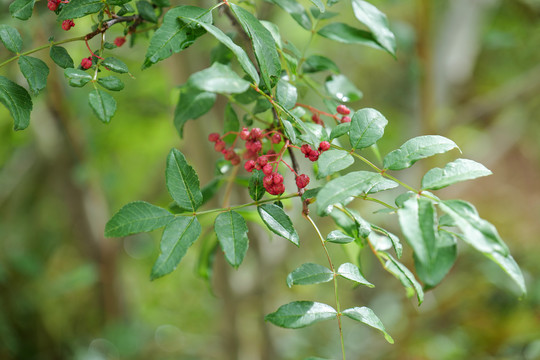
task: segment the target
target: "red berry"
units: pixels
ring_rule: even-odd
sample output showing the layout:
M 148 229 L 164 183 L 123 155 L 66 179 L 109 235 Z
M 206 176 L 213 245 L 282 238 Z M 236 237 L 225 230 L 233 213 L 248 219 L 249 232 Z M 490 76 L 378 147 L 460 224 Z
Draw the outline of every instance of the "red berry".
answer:
M 284 179 L 282 175 L 278 173 L 275 173 L 273 177 L 273 180 L 274 184 L 282 184 Z
M 217 140 L 214 147 L 215 151 L 220 152 L 225 149 L 226 145 L 226 143 L 222 140 Z
M 121 47 L 125 42 L 126 41 L 126 37 L 116 37 L 114 41 L 114 43 L 117 47 Z
M 220 139 L 220 135 L 217 133 L 211 133 L 210 135 L 209 133 L 208 139 L 209 141 L 214 142 L 215 142 Z
M 61 25 L 63 30 L 67 31 L 71 29 L 71 27 L 73 27 L 75 26 L 75 22 L 74 24 L 73 20 L 64 20 Z
M 341 119 L 341 123 L 347 123 L 351 122 L 351 118 L 347 116 L 343 116 Z
M 87 57 L 89 58 L 83 58 L 81 61 L 81 67 L 85 70 L 89 69 L 92 65 L 92 61 L 91 57 Z
M 268 162 L 268 161 L 267 157 L 263 156 L 262 156 L 257 159 L 257 163 L 262 167 L 264 167 Z
M 319 115 L 317 114 L 313 114 L 311 118 L 313 122 L 317 124 L 321 124 L 322 122 Z
M 281 184 L 275 184 L 272 189 L 273 190 L 272 195 L 279 195 L 285 192 L 285 187 L 283 183 L 279 183 Z
M 244 153 L 243 158 L 247 160 L 256 160 L 258 156 L 258 154 L 253 152 L 250 150 L 249 150 Z
M 280 134 L 279 133 L 275 133 L 277 134 L 274 134 L 271 138 L 272 143 L 276 144 L 280 143 L 282 139 Z
M 337 106 L 336 110 L 339 114 L 344 115 L 348 115 L 350 114 L 350 110 L 347 106 L 343 105 L 338 105 L 340 106 Z
M 277 157 L 277 155 L 275 151 L 273 150 L 269 150 L 266 154 L 266 158 L 270 161 L 275 161 Z
M 313 162 L 318 160 L 319 156 L 319 153 L 316 151 L 312 151 L 309 155 L 309 160 Z
M 272 174 L 268 174 L 270 175 L 266 175 L 263 179 L 263 184 L 264 186 L 267 190 L 274 184 L 273 179 L 274 175 Z
M 328 141 L 325 141 L 321 142 L 318 148 L 319 152 L 321 153 L 327 151 L 329 148 L 330 150 L 330 143 Z
M 252 172 L 255 167 L 255 161 L 251 160 L 248 160 L 244 165 L 245 170 L 249 172 Z
M 240 164 L 241 160 L 239 156 L 235 152 L 235 156 L 231 160 L 231 164 L 235 166 L 239 164 Z
M 309 144 L 305 144 L 301 146 L 301 152 L 307 157 L 308 157 L 312 150 L 312 149 Z
M 224 157 L 225 159 L 230 161 L 231 160 L 236 156 L 236 154 L 232 149 L 225 150 Z
M 262 143 L 258 140 L 252 142 L 251 149 L 253 152 L 258 153 L 262 148 Z
M 296 179 L 296 183 L 298 187 L 299 188 L 301 189 L 306 187 L 309 183 L 310 182 L 310 178 L 306 175 L 304 174 L 300 174 Z
M 245 127 L 242 127 L 244 128 L 240 131 L 239 135 L 242 140 L 246 140 L 248 139 L 250 134 L 249 130 Z
M 56 11 L 59 5 L 59 1 L 55 0 L 48 0 L 47 6 L 50 11 Z
M 263 131 L 259 128 L 252 128 L 250 132 L 250 138 L 254 140 L 258 140 L 258 139 L 262 138 L 263 134 Z
M 262 167 L 263 174 L 264 173 L 266 175 L 270 175 L 273 171 L 273 166 L 271 164 L 267 164 Z

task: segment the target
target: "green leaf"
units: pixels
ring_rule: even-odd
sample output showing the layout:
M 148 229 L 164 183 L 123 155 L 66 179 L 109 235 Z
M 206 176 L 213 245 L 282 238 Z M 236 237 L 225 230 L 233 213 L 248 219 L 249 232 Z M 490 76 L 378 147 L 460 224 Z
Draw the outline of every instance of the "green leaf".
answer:
M 202 230 L 199 222 L 195 216 L 189 217 L 183 216 L 179 216 L 167 224 L 162 235 L 160 246 L 161 252 L 152 269 L 151 274 L 151 281 L 168 274 L 174 270 L 186 253 L 188 248 L 195 242 L 200 235 Z
M 249 186 L 248 188 L 250 197 L 255 201 L 259 201 L 263 196 L 265 193 L 265 189 L 263 183 L 264 174 L 262 171 L 258 170 L 253 170 L 252 174 L 249 180 Z
M 385 265 L 385 269 L 397 278 L 402 284 L 406 288 L 408 296 L 412 296 L 416 291 L 417 300 L 419 305 L 423 302 L 424 298 L 424 293 L 422 287 L 418 282 L 410 270 L 402 264 L 393 258 L 390 254 L 385 252 L 384 254 L 387 258 Z
M 195 87 L 205 91 L 217 93 L 224 93 L 228 94 L 233 93 L 241 93 L 245 91 L 249 88 L 250 84 L 249 82 L 241 78 L 228 66 L 216 62 L 206 69 L 193 74 L 190 77 L 188 83 Z
M 179 17 L 195 18 L 208 24 L 212 24 L 212 14 L 207 9 L 191 6 L 179 6 L 169 10 L 165 15 L 161 27 L 155 32 L 150 41 L 143 65 L 143 69 L 147 68 L 152 65 L 171 56 L 172 54 L 177 53 L 193 44 L 197 38 L 203 35 L 206 31 L 195 23 L 179 21 Z
M 26 20 L 30 18 L 32 14 L 35 3 L 35 0 L 15 0 L 10 4 L 9 9 L 12 17 L 22 20 Z
M 30 90 L 33 95 L 37 95 L 40 91 L 46 87 L 47 77 L 49 73 L 49 69 L 47 65 L 41 60 L 37 58 L 26 56 L 20 56 L 18 62 L 21 72 L 26 79 L 29 85 Z
M 105 5 L 104 1 L 98 0 L 71 0 L 70 2 L 64 5 L 57 19 L 60 21 L 64 20 L 80 18 L 90 14 L 98 13 Z
M 149 232 L 167 225 L 174 217 L 170 212 L 162 208 L 143 201 L 135 201 L 123 206 L 107 223 L 105 227 L 105 237 L 121 237 L 143 232 Z
M 113 75 L 101 78 L 98 79 L 97 83 L 105 88 L 105 89 L 113 91 L 119 91 L 123 89 L 124 88 L 124 84 L 118 77 L 114 76 L 111 76 Z
M 192 21 L 201 26 L 208 32 L 211 34 L 224 45 L 231 50 L 236 57 L 244 71 L 249 75 L 255 84 L 259 84 L 260 79 L 257 71 L 253 64 L 244 50 L 239 46 L 234 43 L 229 36 L 224 33 L 218 28 L 212 25 L 198 19 L 190 18 L 184 18 L 187 20 Z
M 388 52 L 394 56 L 396 51 L 396 43 L 394 34 L 390 31 L 386 15 L 378 10 L 375 6 L 366 1 L 360 0 L 352 0 L 352 4 L 355 17 L 369 28 L 377 42 Z
M 320 0 L 310 0 L 318 9 L 321 13 L 324 13 L 325 11 L 325 7 L 322 1 Z
M 0 75 L 0 101 L 9 111 L 14 121 L 14 130 L 22 130 L 28 127 L 30 120 L 30 116 L 33 106 L 31 98 L 26 89 L 6 78 Z
M 280 119 L 283 125 L 285 136 L 289 139 L 291 143 L 296 145 L 297 143 L 297 137 L 296 132 L 290 121 L 284 119 Z
M 240 124 L 237 113 L 235 111 L 230 102 L 229 101 L 225 107 L 224 122 L 224 126 L 223 133 L 234 132 L 238 132 L 240 128 Z M 226 143 L 232 145 L 237 137 L 237 134 L 232 133 L 222 138 Z
M 368 46 L 376 49 L 385 50 L 377 42 L 371 33 L 366 31 L 355 28 L 343 23 L 335 22 L 327 25 L 318 31 L 318 34 L 329 39 L 343 43 L 352 44 L 358 44 Z
M 104 123 L 109 123 L 116 110 L 116 101 L 112 96 L 107 93 L 103 91 L 98 89 L 99 90 L 93 90 L 89 95 L 89 104 L 92 109 L 97 117 Z
M 216 99 L 216 94 L 198 89 L 188 84 L 186 84 L 180 87 L 180 95 L 175 109 L 174 118 L 174 124 L 181 138 L 183 138 L 183 129 L 186 122 L 191 119 L 196 119 L 205 114 L 213 107 Z
M 291 15 L 292 18 L 301 26 L 305 29 L 311 31 L 312 27 L 312 23 L 310 18 L 305 9 L 301 4 L 294 0 L 267 0 L 277 5 Z
M 287 284 L 289 288 L 295 285 L 308 285 L 322 283 L 331 281 L 334 277 L 333 272 L 329 269 L 321 265 L 313 263 L 305 263 L 290 273 L 287 277 Z
M 381 113 L 374 109 L 369 108 L 365 108 L 354 113 L 351 119 L 350 128 L 350 141 L 352 149 L 360 149 L 368 147 L 376 143 L 384 134 L 384 129 L 388 122 L 386 118 Z
M 22 38 L 18 31 L 14 28 L 8 25 L 4 24 L 0 24 L 0 39 L 6 48 L 10 51 L 15 53 L 19 53 L 22 48 Z
M 215 231 L 220 244 L 225 254 L 225 258 L 230 265 L 236 268 L 241 264 L 246 254 L 248 247 L 248 239 L 247 235 L 248 229 L 245 221 L 243 217 L 234 211 L 228 211 L 219 214 L 215 219 L 214 228 Z
M 289 110 L 295 107 L 298 95 L 297 92 L 297 88 L 284 79 L 280 79 L 277 84 L 276 90 L 276 94 L 277 100 L 282 106 Z
M 362 92 L 356 88 L 354 84 L 348 80 L 346 76 L 340 74 L 336 75 L 333 75 L 327 78 L 325 83 L 325 87 L 329 95 L 335 99 L 342 102 L 351 102 L 360 100 L 363 96 Z
M 262 79 L 268 90 L 270 90 L 278 80 L 281 72 L 281 64 L 274 40 L 270 32 L 261 24 L 259 20 L 246 10 L 240 7 L 235 4 L 231 4 L 231 9 L 235 15 L 244 30 L 252 41 L 253 50 L 261 72 Z
M 319 170 L 317 174 L 317 178 L 320 179 L 333 174 L 339 171 L 347 168 L 354 163 L 354 159 L 350 153 L 346 151 L 342 150 L 330 150 L 322 153 L 319 157 L 318 162 Z
M 322 71 L 329 70 L 335 73 L 340 73 L 339 69 L 335 63 L 330 59 L 326 57 L 318 55 L 312 55 L 307 57 L 303 65 L 302 70 L 305 73 L 313 73 Z
M 179 206 L 191 212 L 195 212 L 201 205 L 203 200 L 199 185 L 199 181 L 196 171 L 187 162 L 184 155 L 178 150 L 173 148 L 168 155 L 166 169 L 166 182 L 169 193 Z
M 125 63 L 118 59 L 113 57 L 107 57 L 109 58 L 105 58 L 102 62 L 101 65 L 114 72 L 119 73 L 128 73 L 129 71 L 127 66 Z
M 85 85 L 92 80 L 92 76 L 86 72 L 82 70 L 73 68 L 66 68 L 64 71 L 64 75 L 69 81 L 69 85 L 75 87 L 81 87 Z
M 436 154 L 443 153 L 454 148 L 458 148 L 454 142 L 444 137 L 436 135 L 427 135 L 413 138 L 404 143 L 399 149 L 393 151 L 386 155 L 383 161 L 383 165 L 385 169 L 394 170 L 399 170 L 407 168 L 411 166 L 418 160 L 432 156 Z
M 380 233 L 385 237 L 389 239 L 398 259 L 401 258 L 402 254 L 402 250 L 403 248 L 398 237 L 395 235 L 382 228 L 375 225 L 371 224 L 372 229 L 373 229 Z
M 338 230 L 334 230 L 327 235 L 326 240 L 328 242 L 340 244 L 344 244 L 349 243 L 354 241 L 354 238 L 349 236 Z
M 364 220 L 358 212 L 352 209 L 344 208 L 353 218 L 355 222 L 357 233 L 359 237 L 366 238 L 371 235 L 371 224 L 370 224 L 365 220 Z
M 330 134 L 329 139 L 332 140 L 336 138 L 344 135 L 348 133 L 350 129 L 350 123 L 343 123 L 336 126 L 332 129 Z
M 282 49 L 283 45 L 278 25 L 268 21 L 261 20 L 261 23 L 271 34 L 278 49 Z
M 153 7 L 149 2 L 145 1 L 137 1 L 136 5 L 138 12 L 142 19 L 143 19 L 152 23 L 157 23 L 158 19 L 158 17 L 155 12 Z
M 321 303 L 309 301 L 295 301 L 282 306 L 275 312 L 265 316 L 265 320 L 270 322 L 277 326 L 294 329 L 308 326 L 320 321 L 327 320 L 335 318 L 337 313 L 331 306 Z
M 364 278 L 360 272 L 360 269 L 355 265 L 351 263 L 343 263 L 338 269 L 337 273 L 341 276 L 345 278 L 353 281 L 360 284 L 365 285 L 371 288 L 376 287 Z
M 437 255 L 437 231 L 438 233 L 437 215 L 432 201 L 423 197 L 419 197 L 413 194 L 409 199 L 404 202 L 403 207 L 398 209 L 399 222 L 403 233 L 407 241 L 413 250 L 418 261 L 427 266 L 433 263 Z
M 381 174 L 373 172 L 363 171 L 352 172 L 328 182 L 319 192 L 317 198 L 317 211 L 319 215 L 325 215 L 330 211 L 328 208 L 336 204 L 340 204 L 345 205 L 351 201 L 354 197 L 363 193 L 367 194 L 377 190 L 381 191 L 387 189 L 396 188 L 398 184 L 390 180 L 385 179 Z
M 422 189 L 437 190 L 458 182 L 475 179 L 479 177 L 491 175 L 493 173 L 483 165 L 472 160 L 464 159 L 458 159 L 447 164 L 444 169 L 438 168 L 433 168 L 426 173 L 422 179 Z
M 386 331 L 381 321 L 370 308 L 366 307 L 353 307 L 355 308 L 350 308 L 343 311 L 343 315 L 344 315 L 354 320 L 361 322 L 378 330 L 382 332 L 387 342 L 392 343 L 393 345 L 394 341 L 390 335 Z
M 54 46 L 51 46 L 49 54 L 52 60 L 60 67 L 64 69 L 70 68 L 74 68 L 74 64 L 73 60 L 65 48 L 60 46 L 52 45 Z
M 461 200 L 446 200 L 439 203 L 440 209 L 451 217 L 454 221 L 456 226 L 461 230 L 462 234 L 457 234 L 458 237 L 494 261 L 516 282 L 523 294 L 526 293 L 525 281 L 519 268 L 510 254 L 508 248 L 499 235 L 496 228 L 489 222 L 479 217 L 478 213 L 472 204 Z
M 272 204 L 262 204 L 257 207 L 258 212 L 261 218 L 269 230 L 282 237 L 290 241 L 294 244 L 299 246 L 299 238 L 297 233 L 288 215 L 284 212 L 282 208 L 276 205 Z
M 416 272 L 421 281 L 425 284 L 426 288 L 432 288 L 439 284 L 450 270 L 455 262 L 457 255 L 457 245 L 456 238 L 451 234 L 439 231 L 437 234 L 436 255 L 431 263 L 426 264 L 419 261 L 416 256 L 414 256 Z

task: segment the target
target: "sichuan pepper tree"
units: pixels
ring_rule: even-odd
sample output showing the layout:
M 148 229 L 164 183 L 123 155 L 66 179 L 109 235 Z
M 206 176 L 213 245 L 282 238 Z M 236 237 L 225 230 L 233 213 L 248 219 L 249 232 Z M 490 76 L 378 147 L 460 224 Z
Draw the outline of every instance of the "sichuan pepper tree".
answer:
M 382 157 L 378 154 L 377 141 L 383 137 L 388 121 L 379 111 L 371 108 L 353 109 L 346 104 L 360 99 L 362 94 L 329 57 L 309 52 L 313 38 L 319 36 L 342 43 L 368 46 L 396 56 L 396 44 L 386 16 L 370 3 L 362 0 L 341 1 L 338 11 L 353 11 L 357 24 L 342 23 L 334 7 L 339 0 L 311 0 L 310 4 L 289 0 L 267 1 L 278 7 L 309 34 L 306 44 L 296 47 L 275 24 L 256 17 L 260 2 L 219 1 L 209 8 L 184 5 L 172 7 L 168 0 L 48 0 L 47 9 L 66 33 L 79 24 L 81 18 L 90 18 L 93 25 L 84 36 L 54 40 L 34 49 L 26 50 L 18 30 L 12 26 L 0 25 L 0 40 L 13 57 L 2 59 L 0 68 L 16 60 L 28 87 L 0 75 L 0 100 L 13 117 L 15 131 L 29 127 L 33 99 L 47 86 L 48 66 L 33 54 L 47 50 L 56 65 L 63 69 L 67 83 L 88 93 L 88 104 L 98 119 L 104 123 L 110 122 L 116 111 L 116 101 L 111 93 L 125 88 L 120 74 L 129 74 L 129 69 L 115 54 L 116 48 L 137 43 L 147 46 L 142 68 L 150 72 L 153 65 L 193 45 L 203 36 L 214 38 L 216 46 L 210 55 L 210 67 L 190 75 L 189 80 L 180 86 L 180 95 L 174 114 L 174 124 L 180 137 L 184 137 L 184 126 L 187 121 L 201 117 L 212 109 L 219 94 L 227 101 L 222 132 L 209 132 L 208 139 L 222 156 L 223 171 L 202 189 L 196 172 L 179 150 L 172 148 L 166 160 L 166 187 L 174 203 L 167 209 L 141 201 L 131 202 L 120 209 L 107 223 L 105 234 L 109 237 L 121 237 L 162 228 L 161 251 L 151 271 L 152 281 L 173 272 L 203 230 L 198 218 L 205 215 L 214 215 L 214 230 L 226 261 L 235 268 L 240 266 L 248 250 L 248 226 L 239 209 L 256 211 L 268 230 L 300 247 L 305 240 L 297 231 L 282 202 L 288 198 L 301 202 L 302 216 L 315 230 L 327 263 L 323 265 L 307 261 L 291 271 L 286 280 L 288 286 L 333 282 L 335 304 L 325 304 L 312 299 L 284 304 L 264 319 L 284 328 L 301 328 L 323 320 L 336 320 L 344 359 L 346 355 L 341 321 L 346 317 L 379 330 L 389 342 L 393 340 L 375 313 L 363 304 L 344 309 L 339 300 L 338 284 L 344 280 L 368 287 L 375 287 L 363 274 L 358 256 L 338 266 L 327 251 L 329 246 L 347 246 L 371 253 L 421 304 L 425 292 L 440 283 L 457 259 L 457 240 L 465 242 L 499 265 L 525 294 L 524 280 L 519 268 L 494 226 L 480 217 L 474 206 L 465 200 L 441 200 L 434 192 L 455 183 L 492 174 L 486 167 L 472 160 L 457 158 L 441 168 L 433 168 L 424 174 L 419 185 L 410 185 L 399 179 L 399 171 L 410 167 L 420 160 L 459 148 L 452 140 L 436 135 L 416 136 Z M 244 170 L 249 179 L 244 185 L 252 202 L 214 209 L 205 207 L 206 202 L 216 194 L 227 171 L 231 182 Z M 402 239 L 364 218 L 368 216 L 350 206 L 363 200 L 380 205 L 379 213 L 397 214 Z M 9 7 L 12 16 L 22 21 L 31 21 L 35 0 L 16 0 Z M 88 50 L 88 56 L 74 60 L 62 44 L 76 41 Z M 412 249 L 416 275 L 400 262 L 404 242 Z M 225 16 L 236 30 L 234 35 L 214 25 L 214 16 Z M 332 217 L 336 228 L 324 235 L 317 224 L 318 218 Z M 382 200 L 378 193 L 398 188 L 402 190 L 392 203 Z M 110 40 L 107 35 L 112 27 L 123 28 L 123 35 Z M 365 170 L 347 171 L 355 163 L 364 164 Z M 205 255 L 209 260 L 217 250 L 217 246 Z M 321 99 L 315 103 L 306 100 L 314 95 Z M 139 34 L 151 34 L 149 42 Z M 319 82 L 319 72 L 328 75 Z M 368 160 L 372 150 L 375 160 Z

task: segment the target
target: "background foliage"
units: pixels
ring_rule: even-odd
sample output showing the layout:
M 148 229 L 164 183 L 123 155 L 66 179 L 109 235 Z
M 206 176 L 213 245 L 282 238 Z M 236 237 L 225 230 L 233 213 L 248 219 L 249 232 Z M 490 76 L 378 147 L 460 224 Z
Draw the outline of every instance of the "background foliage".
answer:
M 205 60 L 216 41 L 206 35 L 199 44 L 145 71 L 138 70 L 144 59 L 145 46 L 117 50 L 137 80 L 126 78 L 126 89 L 116 95 L 118 107 L 114 120 L 106 126 L 96 120 L 86 102 L 87 91 L 71 91 L 55 66 L 50 66 L 48 89 L 35 99 L 31 125 L 26 132 L 12 132 L 12 123 L 5 108 L 0 108 L 0 309 L 0 358 L 149 359 L 295 359 L 315 354 L 330 356 L 338 351 L 339 342 L 333 327 L 321 325 L 294 331 L 276 328 L 262 322 L 262 317 L 293 296 L 331 300 L 330 287 L 287 288 L 284 277 L 309 255 L 316 262 L 323 258 L 318 245 L 305 240 L 300 250 L 272 237 L 260 227 L 249 228 L 262 240 L 252 244 L 242 267 L 232 271 L 218 255 L 211 288 L 197 274 L 196 252 L 187 253 L 181 267 L 166 279 L 149 282 L 148 274 L 159 251 L 157 232 L 118 240 L 103 238 L 104 223 L 118 207 L 136 198 L 167 206 L 169 198 L 164 188 L 164 156 L 173 146 L 182 149 L 205 184 L 212 178 L 216 156 L 210 147 L 200 148 L 210 129 L 221 128 L 224 108 L 219 106 L 198 121 L 186 123 L 184 140 L 180 142 L 171 121 L 179 89 L 191 73 L 209 67 Z M 365 288 L 350 291 L 351 301 L 369 305 L 378 314 L 397 343 L 392 346 L 368 328 L 345 323 L 346 342 L 350 358 L 377 359 L 531 359 L 540 358 L 540 267 L 537 260 L 540 206 L 539 195 L 539 114 L 540 58 L 539 6 L 534 1 L 386 1 L 376 4 L 389 17 L 398 42 L 397 61 L 383 52 L 336 43 L 316 37 L 312 52 L 331 54 L 339 67 L 365 94 L 354 106 L 378 108 L 391 122 L 379 147 L 384 154 L 412 136 L 437 133 L 453 139 L 468 157 L 485 164 L 495 175 L 456 186 L 441 193 L 446 198 L 462 197 L 474 202 L 482 215 L 497 227 L 526 275 L 529 295 L 520 302 L 502 279 L 506 274 L 466 247 L 447 279 L 427 296 L 421 308 L 403 294 L 401 287 L 375 264 L 366 268 L 366 276 L 377 285 L 378 292 Z M 45 43 L 49 35 L 66 36 L 42 2 L 38 2 L 28 26 L 19 28 L 28 49 Z M 263 16 L 281 26 L 294 43 L 302 44 L 308 36 L 277 7 L 267 5 Z M 0 3 L 0 22 L 16 26 L 5 1 Z M 88 56 L 83 43 L 66 44 L 75 59 Z M 84 35 L 89 24 L 79 22 L 69 35 Z M 408 171 L 411 179 L 418 179 L 422 171 L 420 163 Z M 16 64 L 0 69 L 0 75 L 10 75 L 17 71 Z M 211 7 L 210 1 L 191 1 L 193 5 Z M 425 165 L 444 166 L 444 157 Z M 345 261 L 347 255 L 337 251 L 333 256 Z M 216 18 L 221 26 L 227 27 L 227 19 Z M 0 60 L 10 56 L 0 47 Z M 36 56 L 50 62 L 44 53 Z M 310 234 L 308 227 L 297 231 Z

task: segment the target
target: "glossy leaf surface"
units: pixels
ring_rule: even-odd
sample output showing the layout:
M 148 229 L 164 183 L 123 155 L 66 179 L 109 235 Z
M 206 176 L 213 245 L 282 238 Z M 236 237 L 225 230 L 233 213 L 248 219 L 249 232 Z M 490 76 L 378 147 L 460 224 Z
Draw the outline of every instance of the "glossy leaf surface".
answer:
M 370 308 L 366 307 L 353 307 L 355 308 L 350 308 L 343 311 L 343 315 L 344 315 L 354 320 L 361 322 L 378 330 L 382 332 L 385 338 L 389 343 L 393 344 L 395 342 L 390 335 L 386 331 L 381 321 Z
M 265 320 L 281 327 L 294 329 L 308 326 L 320 321 L 332 319 L 336 317 L 336 311 L 331 306 L 321 303 L 309 301 L 295 301 L 282 306 L 275 312 L 265 316 Z
M 360 149 L 368 147 L 376 143 L 384 134 L 384 129 L 388 122 L 386 118 L 381 113 L 374 109 L 366 108 L 355 112 L 351 117 L 350 130 L 350 144 L 353 149 Z
M 227 262 L 234 267 L 238 267 L 242 262 L 246 254 L 248 247 L 248 236 L 247 238 L 248 229 L 245 221 L 243 217 L 234 211 L 228 211 L 219 214 L 216 218 L 214 224 L 214 229 L 222 249 L 223 249 Z
M 355 265 L 351 263 L 343 263 L 338 269 L 337 273 L 344 278 L 351 280 L 359 284 L 365 285 L 371 288 L 375 286 L 365 279 L 362 275 L 359 268 Z
M 325 87 L 329 95 L 335 99 L 341 102 L 347 102 L 358 101 L 363 97 L 363 93 L 344 75 L 339 74 L 337 75 L 333 75 L 328 78 L 325 83 Z
M 179 206 L 192 212 L 195 212 L 201 205 L 203 200 L 198 177 L 193 167 L 188 164 L 183 154 L 178 150 L 173 148 L 168 155 L 166 169 L 166 182 L 169 193 Z
M 320 155 L 318 160 L 319 170 L 317 174 L 317 178 L 323 178 L 329 175 L 331 175 L 339 171 L 347 168 L 354 163 L 354 159 L 350 153 L 346 151 L 342 150 L 328 150 Z
M 104 1 L 98 0 L 72 0 L 64 6 L 58 17 L 58 20 L 64 20 L 80 18 L 87 15 L 95 13 L 101 10 L 105 5 Z
M 249 82 L 239 77 L 229 66 L 216 62 L 211 67 L 193 74 L 189 79 L 189 84 L 201 90 L 216 93 L 243 93 L 249 88 L 250 84 Z
M 432 156 L 436 154 L 443 153 L 452 149 L 457 148 L 457 145 L 452 141 L 444 137 L 436 135 L 427 135 L 413 138 L 404 143 L 399 149 L 393 151 L 386 155 L 383 161 L 383 165 L 385 169 L 394 170 L 399 170 L 407 168 L 411 166 L 418 160 Z
M 329 269 L 321 265 L 313 263 L 305 263 L 290 273 L 287 277 L 287 283 L 288 287 L 292 287 L 294 285 L 308 285 L 322 283 L 331 281 L 333 278 L 333 272 Z
M 151 273 L 151 280 L 161 277 L 175 270 L 177 266 L 186 253 L 188 249 L 197 239 L 200 235 L 202 230 L 200 223 L 195 216 L 190 217 L 180 216 L 175 218 L 165 227 L 161 240 L 160 247 L 160 254 L 153 266 Z
M 65 48 L 60 46 L 53 45 L 50 49 L 49 54 L 52 60 L 60 67 L 64 69 L 69 68 L 74 68 L 74 64 L 73 60 Z
M 299 237 L 289 217 L 282 208 L 274 204 L 263 204 L 257 207 L 258 212 L 261 218 L 269 230 L 282 237 L 290 241 L 295 245 L 299 246 Z
M 344 43 L 351 44 L 356 44 L 368 46 L 376 49 L 385 50 L 375 39 L 371 33 L 366 31 L 355 28 L 343 23 L 334 22 L 325 26 L 317 32 L 320 35 L 329 39 Z
M 14 121 L 14 130 L 22 130 L 29 126 L 30 116 L 33 106 L 31 98 L 26 89 L 6 78 L 0 75 L 0 101 L 9 111 Z
M 328 242 L 340 244 L 344 244 L 349 243 L 354 241 L 354 238 L 349 236 L 345 234 L 339 230 L 334 230 L 327 235 L 326 240 Z
M 395 56 L 396 48 L 396 43 L 394 34 L 390 31 L 386 15 L 380 11 L 373 5 L 367 1 L 359 0 L 352 0 L 352 4 L 355 17 L 369 28 L 377 42 L 387 51 L 391 54 Z
M 105 227 L 105 237 L 121 237 L 142 232 L 149 232 L 167 225 L 174 217 L 170 212 L 162 208 L 143 201 L 135 201 L 124 206 L 108 221 Z
M 472 160 L 464 159 L 458 159 L 447 164 L 443 169 L 439 168 L 433 168 L 426 173 L 422 179 L 422 189 L 435 190 L 443 188 L 458 182 L 475 179 L 476 178 L 490 175 L 493 173 L 483 165 Z

